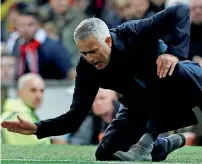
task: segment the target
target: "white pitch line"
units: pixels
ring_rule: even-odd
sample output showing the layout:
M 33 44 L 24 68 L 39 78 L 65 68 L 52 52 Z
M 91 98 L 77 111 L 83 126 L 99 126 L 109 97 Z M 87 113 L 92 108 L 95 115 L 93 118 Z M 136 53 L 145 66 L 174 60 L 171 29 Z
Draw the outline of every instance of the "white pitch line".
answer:
M 68 160 L 63 159 L 65 160 L 45 160 L 41 159 L 43 160 L 37 159 L 0 159 L 2 161 L 17 161 L 32 162 L 69 162 L 84 163 L 107 163 L 105 164 L 110 163 L 108 164 L 113 163 L 121 164 L 120 163 L 120 162 L 116 161 L 112 162 L 114 161 L 108 161 L 110 162 L 104 161 L 82 161 Z M 121 162 L 121 163 L 125 164 L 129 164 L 131 162 Z
M 7 159 L 0 159 L 0 161 L 17 161 L 32 162 L 69 162 L 76 163 L 74 162 L 79 163 L 102 163 L 111 164 L 109 163 L 116 164 L 131 164 L 131 162 L 114 161 L 81 161 L 69 160 L 63 159 L 65 160 L 45 160 L 41 159 L 43 160 L 37 159 L 9 159 L 5 158 Z M 168 164 L 173 162 L 166 162 L 164 163 L 164 162 L 160 164 Z M 135 164 L 144 164 L 141 162 L 135 162 Z M 191 162 L 189 163 L 187 164 L 196 164 Z M 181 163 L 174 163 L 177 164 L 183 164 Z M 159 163 L 157 162 L 151 162 L 154 163 Z M 147 164 L 147 162 L 143 162 L 146 164 Z

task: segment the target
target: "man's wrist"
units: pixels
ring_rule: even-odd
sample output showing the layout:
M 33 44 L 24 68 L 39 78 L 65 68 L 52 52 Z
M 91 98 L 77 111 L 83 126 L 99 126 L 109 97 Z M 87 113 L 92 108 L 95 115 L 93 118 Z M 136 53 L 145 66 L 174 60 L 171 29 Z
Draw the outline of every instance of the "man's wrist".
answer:
M 37 129 L 33 132 L 35 136 L 37 133 L 38 127 L 38 123 L 34 123 L 36 128 Z

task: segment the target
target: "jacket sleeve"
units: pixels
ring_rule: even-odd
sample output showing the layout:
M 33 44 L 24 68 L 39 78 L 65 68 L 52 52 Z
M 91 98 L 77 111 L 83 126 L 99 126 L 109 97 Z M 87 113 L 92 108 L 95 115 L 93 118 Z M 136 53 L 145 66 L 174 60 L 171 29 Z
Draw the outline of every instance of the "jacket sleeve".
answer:
M 188 57 L 189 46 L 190 34 L 190 22 L 189 7 L 183 4 L 179 4 L 181 5 L 172 6 L 158 13 L 147 19 L 138 20 L 136 21 L 132 21 L 128 22 L 125 26 L 125 28 L 133 33 L 134 33 L 140 38 L 146 40 L 153 38 L 151 39 L 160 39 L 167 34 L 170 38 L 166 54 L 167 53 L 172 54 L 180 58 L 185 59 Z
M 93 103 L 95 97 L 99 88 L 97 75 L 96 72 L 95 68 L 91 65 L 89 64 L 81 58 L 79 63 L 77 67 L 77 75 L 75 85 L 75 89 L 74 91 L 72 103 L 68 112 L 60 116 L 55 118 L 42 121 L 36 124 L 38 127 L 36 134 L 38 138 L 43 138 L 49 136 L 54 136 L 61 135 L 73 132 L 77 130 L 87 115 Z

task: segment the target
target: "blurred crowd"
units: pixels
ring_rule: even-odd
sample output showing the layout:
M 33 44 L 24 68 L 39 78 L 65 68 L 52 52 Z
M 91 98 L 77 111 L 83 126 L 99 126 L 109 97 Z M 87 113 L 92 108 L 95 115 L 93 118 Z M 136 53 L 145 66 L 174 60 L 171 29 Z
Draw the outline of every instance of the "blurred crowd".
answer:
M 147 18 L 160 11 L 172 5 L 179 3 L 186 3 L 190 8 L 191 31 L 189 59 L 198 63 L 202 66 L 202 0 L 1 0 L 1 83 L 7 83 L 14 82 L 18 83 L 18 98 L 14 100 L 9 98 L 4 101 L 2 119 L 16 119 L 16 115 L 20 113 L 33 122 L 38 121 L 35 111 L 42 102 L 44 86 L 44 80 L 74 80 L 76 73 L 75 68 L 80 55 L 76 47 L 73 36 L 73 31 L 80 22 L 86 18 L 91 17 L 97 17 L 105 21 L 109 28 L 114 28 L 124 22 L 127 21 Z M 107 126 L 112 120 L 119 109 L 118 95 L 114 92 L 109 90 L 100 89 L 93 104 L 91 111 L 79 129 L 75 132 L 59 138 L 52 138 L 46 140 L 40 141 L 35 137 L 25 138 L 27 137 L 6 132 L 2 132 L 3 143 L 12 144 L 48 144 L 52 143 L 59 144 L 76 144 L 87 145 L 98 144 Z M 202 134 L 202 129 L 193 126 L 178 130 L 185 133 L 189 139 L 187 144 L 193 145 L 194 144 L 202 145 L 202 140 L 196 138 L 201 138 Z M 169 44 L 169 36 L 162 39 Z

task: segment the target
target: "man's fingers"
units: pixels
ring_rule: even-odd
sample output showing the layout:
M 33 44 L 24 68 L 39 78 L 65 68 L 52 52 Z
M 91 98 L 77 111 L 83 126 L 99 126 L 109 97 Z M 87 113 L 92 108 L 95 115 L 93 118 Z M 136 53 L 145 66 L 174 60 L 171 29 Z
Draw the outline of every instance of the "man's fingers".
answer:
M 26 135 L 30 135 L 31 133 L 28 131 L 24 129 L 20 128 L 21 129 L 17 128 L 9 128 L 8 131 L 12 132 Z
M 156 64 L 157 64 L 157 74 L 160 75 L 161 66 L 163 65 L 163 61 L 162 61 L 161 57 L 158 57 Z
M 172 64 L 169 72 L 169 76 L 171 76 L 173 74 L 176 64 Z
M 165 63 L 163 61 L 160 69 L 160 73 L 159 77 L 162 78 L 165 70 Z
M 7 123 L 3 122 L 1 123 L 1 127 L 6 128 L 6 124 Z
M 25 122 L 24 121 L 18 114 L 17 117 L 20 122 L 21 123 Z
M 159 78 L 163 78 L 167 76 L 169 74 L 171 76 L 173 74 L 175 67 L 179 60 L 178 58 L 172 55 L 168 54 L 163 54 L 165 55 L 160 55 L 157 60 L 156 62 L 157 66 L 157 73 L 159 77 Z
M 168 63 L 164 65 L 164 68 L 163 77 L 166 77 L 171 67 L 171 65 L 172 64 Z
M 22 135 L 22 129 L 13 128 L 9 128 L 8 131 L 16 133 L 21 133 Z
M 11 128 L 6 129 L 10 132 L 16 132 L 16 129 L 12 128 Z
M 18 121 L 3 121 L 1 124 L 1 125 L 3 128 L 16 127 L 20 124 L 19 123 Z

